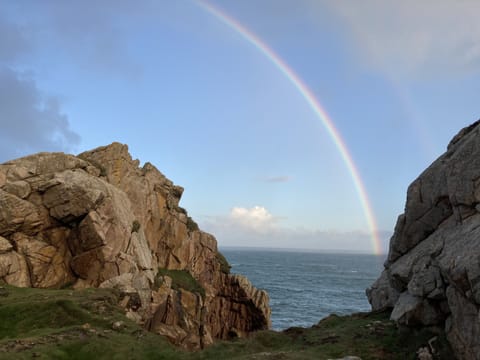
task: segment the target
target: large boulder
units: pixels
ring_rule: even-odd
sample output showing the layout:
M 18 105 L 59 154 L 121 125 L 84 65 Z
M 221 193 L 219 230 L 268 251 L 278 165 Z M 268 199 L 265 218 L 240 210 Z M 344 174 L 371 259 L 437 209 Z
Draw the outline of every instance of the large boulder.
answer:
M 414 181 L 408 189 L 405 213 L 398 218 L 394 233 L 390 241 L 390 249 L 383 273 L 366 293 L 374 310 L 392 308 L 391 318 L 401 325 L 410 326 L 435 326 L 444 328 L 448 338 L 459 359 L 480 359 L 480 121 L 460 131 L 449 144 L 446 153 L 439 158 Z
M 211 343 L 216 339 L 225 339 L 234 336 L 244 336 L 253 331 L 270 327 L 270 312 L 267 293 L 254 288 L 245 278 L 230 274 L 213 236 L 199 230 L 197 225 L 179 205 L 183 189 L 175 185 L 149 163 L 139 168 L 139 161 L 131 158 L 126 145 L 115 143 L 76 156 L 59 153 L 41 153 L 0 164 L 0 280 L 12 285 L 51 288 L 70 286 L 75 288 L 98 287 L 117 289 L 127 316 L 153 331 L 166 336 L 173 342 L 189 348 L 200 348 Z M 191 288 L 175 279 L 176 274 L 189 277 L 196 286 Z

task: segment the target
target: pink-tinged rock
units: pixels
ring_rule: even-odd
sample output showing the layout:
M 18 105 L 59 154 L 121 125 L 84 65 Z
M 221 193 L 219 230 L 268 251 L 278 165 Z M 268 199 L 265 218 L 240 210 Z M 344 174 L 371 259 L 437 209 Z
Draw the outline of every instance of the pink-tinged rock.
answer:
M 7 236 L 15 232 L 20 231 L 26 234 L 33 235 L 38 233 L 41 229 L 43 223 L 48 221 L 43 219 L 40 209 L 29 202 L 24 200 L 1 189 L 0 190 L 0 236 Z
M 42 153 L 25 157 L 0 165 L 0 279 L 16 286 L 61 287 L 67 284 L 74 284 L 74 288 L 97 287 L 115 287 L 121 294 L 120 304 L 129 318 L 167 337 L 173 342 L 187 348 L 201 348 L 212 343 L 215 338 L 224 339 L 233 335 L 247 336 L 249 332 L 268 328 L 270 324 L 270 311 L 267 294 L 254 288 L 245 278 L 226 274 L 214 236 L 201 232 L 179 203 L 184 188 L 176 186 L 149 162 L 140 168 L 139 161 L 131 158 L 126 145 L 114 143 L 76 156 L 59 153 Z M 183 289 L 169 276 L 156 276 L 160 268 L 187 271 L 203 290 Z
M 30 280 L 28 267 L 24 257 L 16 252 L 12 251 L 4 254 L 0 254 L 0 279 L 11 285 L 22 287 L 28 287 L 32 285 Z
M 13 250 L 13 246 L 10 242 L 10 241 L 5 238 L 0 236 L 0 254 L 3 254 L 9 252 Z

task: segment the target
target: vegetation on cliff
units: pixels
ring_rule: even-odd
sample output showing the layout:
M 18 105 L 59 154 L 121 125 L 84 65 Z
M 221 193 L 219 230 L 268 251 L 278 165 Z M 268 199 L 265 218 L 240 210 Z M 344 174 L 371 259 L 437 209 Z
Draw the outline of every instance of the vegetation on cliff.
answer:
M 222 273 L 229 274 L 230 272 L 231 267 L 224 255 L 217 251 L 216 256 L 217 259 L 220 264 L 220 270 Z
M 177 290 L 183 289 L 192 293 L 196 293 L 200 294 L 204 299 L 205 295 L 205 290 L 200 284 L 188 271 L 184 270 L 172 270 L 161 268 L 159 267 L 154 286 L 158 289 L 162 285 L 165 280 L 165 276 L 169 277 L 172 281 L 171 286 L 172 289 Z
M 254 333 L 247 339 L 238 339 L 234 341 L 220 341 L 202 351 L 190 352 L 174 347 L 165 338 L 146 331 L 123 315 L 124 311 L 117 304 L 120 296 L 114 290 L 102 289 L 69 290 L 55 290 L 20 288 L 4 285 L 0 289 L 0 359 L 112 359 L 322 359 L 336 358 L 354 354 L 364 359 L 415 359 L 417 349 L 428 344 L 429 340 L 437 336 L 437 340 L 431 342 L 437 352 L 437 359 L 454 359 L 442 334 L 434 334 L 426 330 L 416 331 L 401 331 L 389 320 L 386 313 L 357 314 L 349 316 L 330 316 L 309 329 L 292 328 L 283 332 L 261 331 Z

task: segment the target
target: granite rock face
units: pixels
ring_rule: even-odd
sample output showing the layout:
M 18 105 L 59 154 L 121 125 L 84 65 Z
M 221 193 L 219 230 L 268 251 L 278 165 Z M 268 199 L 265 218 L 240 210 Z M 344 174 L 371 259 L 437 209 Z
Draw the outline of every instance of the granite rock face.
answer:
M 270 324 L 270 312 L 267 293 L 254 288 L 245 277 L 229 274 L 228 265 L 218 251 L 215 237 L 199 230 L 196 224 L 178 204 L 184 189 L 175 185 L 149 163 L 139 168 L 139 160 L 132 160 L 126 145 L 115 143 L 76 156 L 59 153 L 41 153 L 0 164 L 0 279 L 9 284 L 25 287 L 59 288 L 63 286 L 116 288 L 121 295 L 121 304 L 129 317 L 151 330 L 168 337 L 173 342 L 192 349 L 204 347 L 217 339 L 246 336 L 250 332 L 268 328 Z M 175 272 L 166 273 L 159 270 L 177 270 L 197 284 L 201 291 L 176 283 Z
M 432 326 L 443 327 L 456 354 L 461 359 L 480 359 L 480 121 L 460 131 L 449 144 L 447 151 L 417 178 L 410 186 L 408 190 L 405 213 L 398 218 L 394 234 L 391 239 L 389 252 L 383 273 L 367 292 L 368 297 L 373 309 L 392 308 L 391 318 L 406 326 Z

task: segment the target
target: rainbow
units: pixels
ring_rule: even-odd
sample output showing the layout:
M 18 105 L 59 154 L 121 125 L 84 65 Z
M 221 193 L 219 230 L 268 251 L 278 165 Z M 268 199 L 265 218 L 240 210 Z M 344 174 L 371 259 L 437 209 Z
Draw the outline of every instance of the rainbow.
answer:
M 256 35 L 233 18 L 226 13 L 204 0 L 194 0 L 198 5 L 240 35 L 270 60 L 294 86 L 301 94 L 323 125 L 340 153 L 343 160 L 350 174 L 363 209 L 368 226 L 371 234 L 373 250 L 376 255 L 380 254 L 382 248 L 374 214 L 364 185 L 359 172 L 345 143 L 325 109 L 321 105 L 307 85 L 304 82 L 286 62 L 281 58 L 264 42 Z

